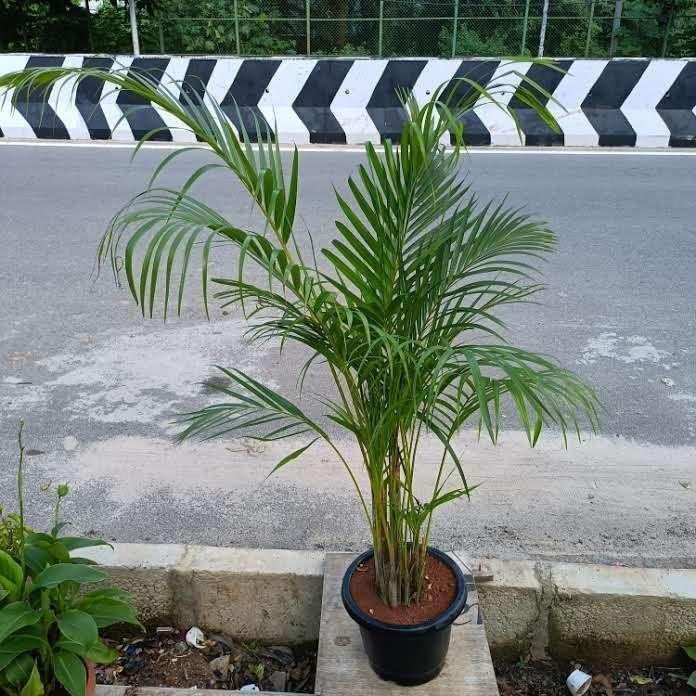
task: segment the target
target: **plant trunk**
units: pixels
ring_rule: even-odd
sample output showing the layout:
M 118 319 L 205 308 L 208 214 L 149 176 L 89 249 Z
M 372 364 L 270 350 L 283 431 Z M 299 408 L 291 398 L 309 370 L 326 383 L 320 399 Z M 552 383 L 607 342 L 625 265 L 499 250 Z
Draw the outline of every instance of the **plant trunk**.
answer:
M 86 683 L 85 696 L 94 696 L 96 688 L 96 675 L 95 666 L 93 662 L 85 661 L 86 672 L 87 674 Z

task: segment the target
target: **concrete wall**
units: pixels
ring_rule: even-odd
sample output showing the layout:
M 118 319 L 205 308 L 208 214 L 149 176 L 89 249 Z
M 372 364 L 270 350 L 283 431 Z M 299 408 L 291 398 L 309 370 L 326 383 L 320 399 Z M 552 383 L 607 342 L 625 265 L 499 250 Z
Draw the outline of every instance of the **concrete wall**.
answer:
M 360 143 L 397 137 L 406 117 L 397 91 L 411 92 L 419 101 L 427 100 L 440 85 L 447 85 L 445 94 L 457 100 L 477 96 L 461 78 L 473 79 L 482 84 L 517 115 L 520 133 L 513 119 L 482 96 L 463 119 L 468 145 L 531 145 L 673 147 L 696 147 L 696 61 L 654 59 L 558 60 L 563 72 L 538 64 L 507 62 L 495 59 L 448 60 L 444 59 L 237 59 L 233 58 L 56 56 L 0 54 L 0 74 L 30 67 L 81 66 L 146 71 L 150 77 L 164 81 L 176 98 L 185 84 L 188 94 L 207 92 L 208 98 L 217 102 L 233 124 L 254 133 L 258 122 L 262 134 L 275 129 L 282 143 Z M 45 107 L 43 94 L 23 95 L 14 112 L 7 101 L 0 109 L 0 136 L 11 138 L 108 139 L 131 142 L 158 128 L 155 141 L 196 142 L 172 117 L 128 94 L 104 90 L 96 80 L 86 80 L 75 90 L 54 88 Z M 557 119 L 562 131 L 556 134 L 520 99 L 522 74 L 540 84 L 547 94 L 535 92 Z
M 212 631 L 222 631 L 241 638 L 255 638 L 268 641 L 297 642 L 318 638 L 322 588 L 323 554 L 283 550 L 258 550 L 178 545 L 117 544 L 114 552 L 105 547 L 91 550 L 91 557 L 105 564 L 115 584 L 131 593 L 132 600 L 144 622 L 172 622 L 183 627 L 198 625 Z
M 599 662 L 618 660 L 625 664 L 669 664 L 676 658 L 680 645 L 696 642 L 696 570 L 674 570 L 485 559 L 484 563 L 493 575 L 493 580 L 477 585 L 488 638 L 493 652 L 511 659 L 528 654 L 593 660 Z M 170 620 L 183 627 L 195 625 L 243 638 L 290 642 L 318 639 L 324 554 L 316 552 L 238 549 L 175 545 L 117 544 L 114 551 L 103 549 L 92 550 L 92 557 L 106 565 L 116 584 L 130 591 L 145 620 Z

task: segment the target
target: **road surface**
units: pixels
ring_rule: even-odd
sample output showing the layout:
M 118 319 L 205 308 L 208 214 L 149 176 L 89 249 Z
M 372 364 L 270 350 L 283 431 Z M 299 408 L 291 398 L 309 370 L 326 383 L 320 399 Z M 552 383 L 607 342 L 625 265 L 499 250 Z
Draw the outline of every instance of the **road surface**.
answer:
M 92 277 L 97 240 L 114 211 L 144 186 L 162 151 L 143 150 L 131 164 L 129 150 L 121 147 L 71 147 L 1 144 L 0 155 L 0 498 L 12 505 L 17 421 L 26 420 L 30 509 L 36 525 L 51 502 L 39 485 L 45 480 L 72 482 L 75 490 L 65 506 L 75 532 L 90 532 L 121 541 L 191 542 L 243 546 L 359 549 L 367 543 L 367 533 L 343 472 L 327 451 L 315 450 L 267 482 L 263 478 L 288 447 L 225 442 L 174 448 L 172 416 L 211 399 L 200 382 L 213 374 L 211 364 L 236 365 L 292 395 L 302 352 L 293 348 L 279 356 L 277 346 L 249 347 L 243 340 L 244 323 L 235 315 L 214 314 L 211 323 L 203 320 L 195 290 L 180 321 L 143 320 L 124 290 L 116 288 L 108 273 Z M 511 420 L 499 446 L 477 445 L 473 433 L 464 433 L 459 443 L 472 479 L 484 483 L 469 502 L 456 503 L 440 515 L 434 541 L 480 554 L 696 566 L 696 157 L 606 153 L 471 152 L 466 162 L 473 187 L 484 200 L 508 192 L 509 201 L 545 218 L 560 237 L 560 249 L 546 266 L 543 306 L 519 306 L 508 317 L 515 343 L 553 355 L 595 385 L 605 409 L 602 433 L 565 448 L 551 432 L 531 451 Z M 362 158 L 356 151 L 330 149 L 302 153 L 301 219 L 320 246 L 332 238 L 336 211 L 332 193 Z M 249 224 L 249 205 L 230 177 L 217 171 L 197 184 L 195 193 L 235 220 Z M 184 180 L 192 164 L 208 155 L 196 153 L 179 157 L 164 181 L 173 185 Z M 319 411 L 311 396 L 327 385 L 321 370 L 307 384 L 303 405 L 315 414 Z M 424 473 L 436 452 L 427 447 L 422 460 Z

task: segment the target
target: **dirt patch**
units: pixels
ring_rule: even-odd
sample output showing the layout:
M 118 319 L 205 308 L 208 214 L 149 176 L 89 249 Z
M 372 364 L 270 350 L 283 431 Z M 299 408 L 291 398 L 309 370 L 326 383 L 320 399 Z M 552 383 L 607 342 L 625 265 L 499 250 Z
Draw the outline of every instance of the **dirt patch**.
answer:
M 410 606 L 390 607 L 381 600 L 376 589 L 374 559 L 370 558 L 367 562 L 357 567 L 351 579 L 350 588 L 352 597 L 363 611 L 376 619 L 385 623 L 400 625 L 413 625 L 433 619 L 442 614 L 454 601 L 457 589 L 456 579 L 450 568 L 439 559 L 429 556 L 427 560 L 425 585 L 419 603 Z
M 588 696 L 693 696 L 694 692 L 686 684 L 689 672 L 681 667 L 667 668 L 652 667 L 628 670 L 619 668 L 605 670 L 595 669 L 585 664 L 573 664 L 561 665 L 548 661 L 520 661 L 512 665 L 493 660 L 501 696 L 568 696 L 570 692 L 566 685 L 567 676 L 576 668 L 581 669 L 594 677 Z
M 247 684 L 255 684 L 263 691 L 313 693 L 316 667 L 316 643 L 294 646 L 272 646 L 254 642 L 240 642 L 219 634 L 209 634 L 200 650 L 186 643 L 184 631 L 170 629 L 165 632 L 153 629 L 145 636 L 106 641 L 118 651 L 120 656 L 115 665 L 97 668 L 97 682 L 101 684 L 185 688 L 225 689 L 236 690 Z

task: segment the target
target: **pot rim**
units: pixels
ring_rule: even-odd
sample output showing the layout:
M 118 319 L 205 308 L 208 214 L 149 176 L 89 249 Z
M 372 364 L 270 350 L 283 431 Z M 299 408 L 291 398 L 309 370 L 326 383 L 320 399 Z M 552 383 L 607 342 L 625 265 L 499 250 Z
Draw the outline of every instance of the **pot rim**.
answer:
M 355 558 L 348 567 L 343 578 L 341 590 L 342 601 L 347 612 L 360 626 L 371 630 L 411 635 L 418 635 L 447 628 L 455 621 L 465 608 L 468 594 L 465 577 L 459 565 L 447 554 L 434 547 L 428 546 L 428 553 L 446 564 L 454 574 L 457 584 L 457 591 L 454 599 L 448 608 L 439 615 L 427 621 L 414 624 L 400 624 L 386 623 L 376 619 L 361 609 L 353 598 L 350 589 L 350 581 L 358 565 L 365 562 L 374 555 L 374 549 L 369 549 Z

